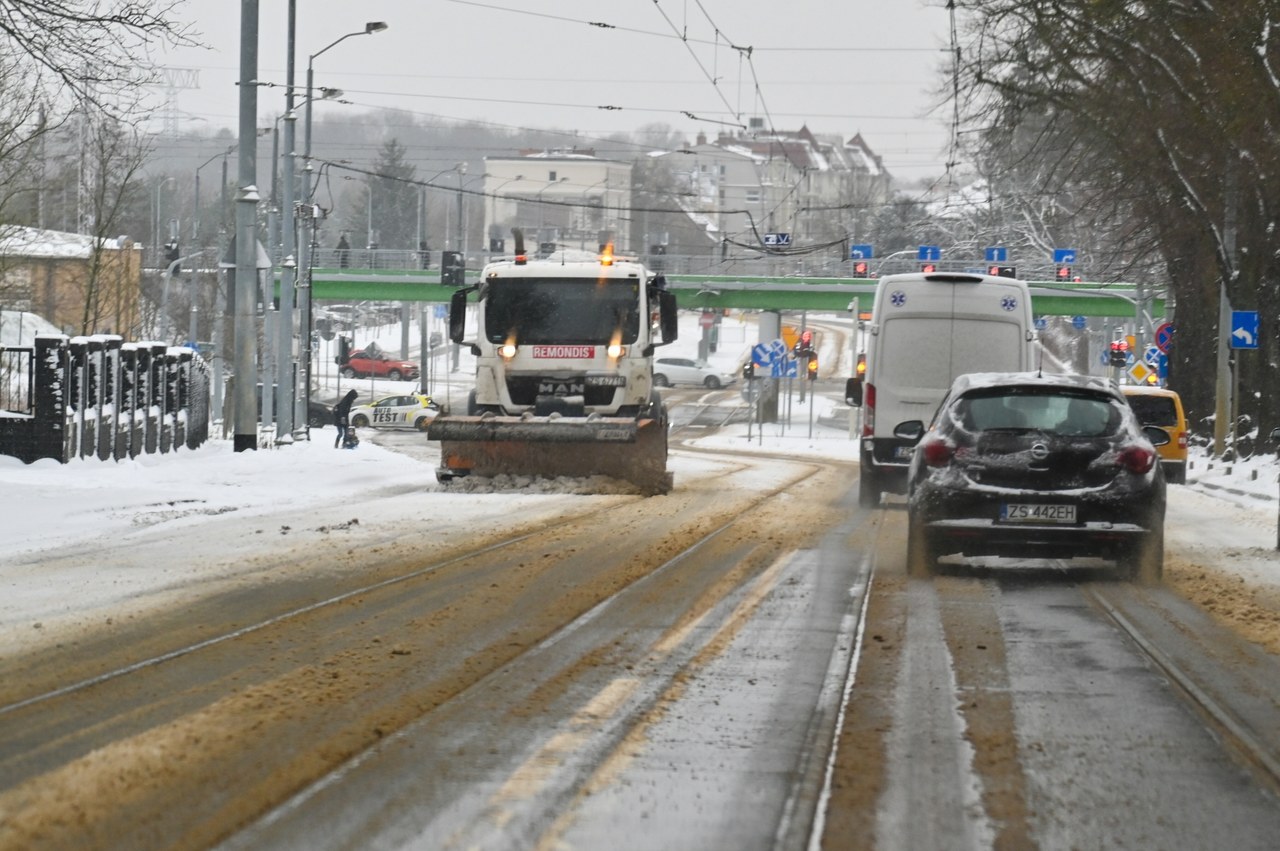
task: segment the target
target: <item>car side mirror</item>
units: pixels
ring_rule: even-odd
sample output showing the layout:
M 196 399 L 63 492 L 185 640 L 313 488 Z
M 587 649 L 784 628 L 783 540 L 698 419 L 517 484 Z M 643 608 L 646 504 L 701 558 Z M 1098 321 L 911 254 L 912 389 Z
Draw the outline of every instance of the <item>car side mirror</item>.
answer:
M 1157 447 L 1165 445 L 1170 442 L 1170 437 L 1166 431 L 1156 426 L 1143 426 L 1143 433 L 1153 445 Z
M 1272 430 L 1269 436 L 1270 442 L 1280 442 L 1280 426 Z
M 898 438 L 914 442 L 918 442 L 925 432 L 925 427 L 923 421 L 919 420 L 912 420 L 900 423 L 896 425 L 893 431 L 893 435 Z
M 862 380 L 859 378 L 851 378 L 846 381 L 845 398 L 847 403 L 853 407 L 861 407 L 863 403 L 863 393 Z

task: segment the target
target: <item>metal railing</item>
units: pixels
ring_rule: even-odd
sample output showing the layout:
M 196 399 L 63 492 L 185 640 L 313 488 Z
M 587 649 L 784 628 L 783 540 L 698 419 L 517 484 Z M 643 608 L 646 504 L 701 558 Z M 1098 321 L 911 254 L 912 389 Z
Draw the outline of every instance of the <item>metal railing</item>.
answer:
M 34 349 L 27 347 L 0 348 L 0 411 L 29 416 L 33 411 L 34 402 L 33 389 L 33 371 L 31 367 Z

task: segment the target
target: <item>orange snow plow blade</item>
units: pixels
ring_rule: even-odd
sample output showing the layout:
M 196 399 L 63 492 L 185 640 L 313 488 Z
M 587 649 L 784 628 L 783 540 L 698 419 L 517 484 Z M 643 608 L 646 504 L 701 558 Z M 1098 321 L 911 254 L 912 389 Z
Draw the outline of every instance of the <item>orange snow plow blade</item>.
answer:
M 441 415 L 428 425 L 427 439 L 441 441 L 441 463 L 436 476 L 442 483 L 463 475 L 490 476 L 506 475 L 583 477 L 597 475 L 628 481 L 649 495 L 670 492 L 673 477 L 666 471 L 667 439 L 665 423 L 652 419 L 549 417 L 460 416 Z

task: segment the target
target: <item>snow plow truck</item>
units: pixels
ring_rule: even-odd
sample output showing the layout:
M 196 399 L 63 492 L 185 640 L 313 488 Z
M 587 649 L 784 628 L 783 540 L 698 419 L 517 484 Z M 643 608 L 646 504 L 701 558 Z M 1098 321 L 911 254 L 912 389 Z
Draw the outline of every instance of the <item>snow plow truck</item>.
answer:
M 652 367 L 654 348 L 673 342 L 677 335 L 677 304 L 663 279 L 639 263 L 614 258 L 609 247 L 596 258 L 528 260 L 523 254 L 522 236 L 516 234 L 516 257 L 486 264 L 477 283 L 455 291 L 450 303 L 449 334 L 453 342 L 468 346 L 477 359 L 474 389 L 469 393 L 466 412 L 444 412 L 429 424 L 427 437 L 442 444 L 437 477 L 442 483 L 464 475 L 605 476 L 626 481 L 648 494 L 668 493 L 673 483 L 667 468 L 668 413 L 654 387 Z M 468 312 L 474 303 L 474 328 L 468 340 Z

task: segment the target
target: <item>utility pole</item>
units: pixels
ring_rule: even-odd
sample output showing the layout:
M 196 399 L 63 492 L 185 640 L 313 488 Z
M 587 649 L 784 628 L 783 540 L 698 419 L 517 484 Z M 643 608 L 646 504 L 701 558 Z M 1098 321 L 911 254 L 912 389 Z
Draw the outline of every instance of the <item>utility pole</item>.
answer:
M 291 437 L 297 417 L 305 417 L 305 408 L 297 402 L 299 394 L 295 392 L 293 362 L 294 316 L 296 284 L 295 168 L 296 117 L 294 111 L 296 12 L 296 0 L 289 0 L 287 33 L 286 104 L 284 120 L 285 169 L 283 190 L 282 247 L 279 323 L 277 341 L 276 397 L 277 421 L 276 440 L 283 440 Z M 272 170 L 274 175 L 277 162 L 273 157 Z
M 1227 162 L 1223 240 L 1223 250 L 1227 267 L 1220 285 L 1217 348 L 1214 436 L 1214 457 L 1222 459 L 1225 449 L 1225 438 L 1233 415 L 1230 394 L 1232 372 L 1230 362 L 1229 340 L 1228 336 L 1231 322 L 1231 307 L 1227 289 L 1228 281 L 1235 276 L 1236 230 L 1236 208 L 1238 192 L 1238 180 L 1233 153 Z
M 255 311 L 257 298 L 256 215 L 259 197 L 256 181 L 257 51 L 259 16 L 258 0 L 241 0 L 241 27 L 238 172 L 235 226 L 236 256 L 235 312 L 233 318 L 235 338 L 234 451 L 257 450 L 257 411 L 256 388 L 257 380 Z

